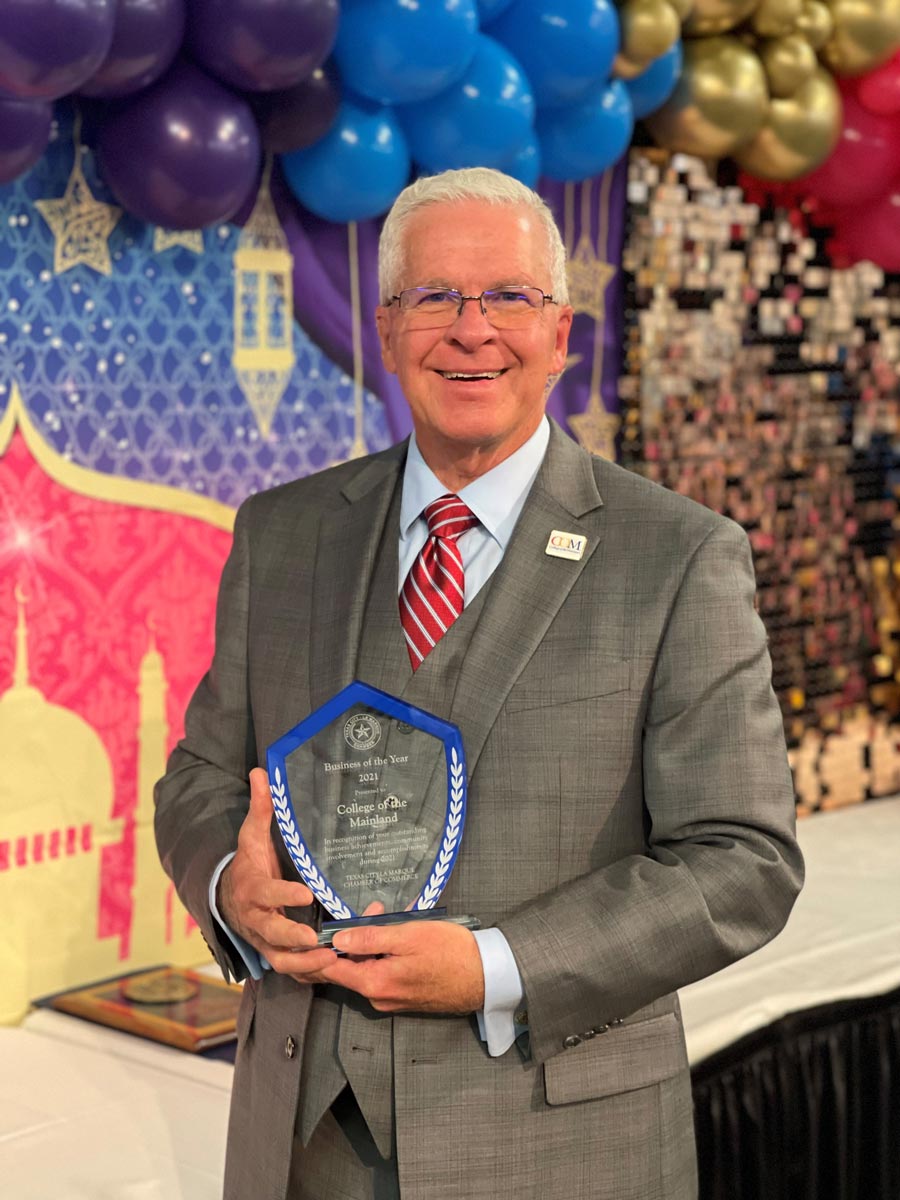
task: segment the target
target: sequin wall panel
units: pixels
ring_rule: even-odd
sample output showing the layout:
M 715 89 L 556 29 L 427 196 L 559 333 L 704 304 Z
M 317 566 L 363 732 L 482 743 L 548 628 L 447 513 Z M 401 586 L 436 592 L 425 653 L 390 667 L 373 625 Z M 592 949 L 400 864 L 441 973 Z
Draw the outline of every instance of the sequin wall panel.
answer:
M 760 612 L 768 628 L 776 691 L 782 706 L 800 815 L 900 791 L 900 611 L 899 493 L 900 489 L 900 279 L 865 263 L 848 270 L 832 269 L 825 248 L 825 231 L 806 228 L 800 214 L 748 203 L 739 186 L 720 186 L 697 159 L 634 151 L 629 172 L 629 222 L 624 257 L 626 277 L 625 367 L 620 386 L 623 409 L 622 460 L 626 466 L 737 520 L 749 532 L 758 578 Z

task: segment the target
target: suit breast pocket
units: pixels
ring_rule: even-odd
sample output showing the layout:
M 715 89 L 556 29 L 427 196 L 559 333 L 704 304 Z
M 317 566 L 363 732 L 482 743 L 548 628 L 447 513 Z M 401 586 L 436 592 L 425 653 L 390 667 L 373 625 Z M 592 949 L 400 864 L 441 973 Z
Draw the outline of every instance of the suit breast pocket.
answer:
M 567 666 L 554 662 L 552 655 L 542 655 L 538 661 L 533 660 L 519 678 L 508 696 L 504 706 L 507 713 L 519 713 L 542 708 L 556 708 L 614 696 L 629 690 L 632 684 L 632 662 L 627 659 L 600 658 Z
M 687 1069 L 688 1063 L 681 1022 L 673 1012 L 649 1019 L 612 1027 L 607 1031 L 543 1063 L 546 1103 L 556 1106 L 617 1095 L 660 1083 Z

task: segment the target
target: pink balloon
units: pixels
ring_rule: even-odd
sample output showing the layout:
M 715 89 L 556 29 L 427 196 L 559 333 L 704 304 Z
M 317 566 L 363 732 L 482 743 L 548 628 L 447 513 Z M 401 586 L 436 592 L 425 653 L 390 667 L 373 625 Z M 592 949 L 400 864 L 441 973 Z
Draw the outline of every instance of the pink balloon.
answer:
M 837 146 L 829 158 L 814 171 L 798 181 L 809 194 L 828 204 L 839 206 L 866 204 L 887 191 L 900 174 L 900 120 L 874 114 L 862 107 L 848 89 L 843 91 L 843 127 Z
M 856 81 L 857 85 L 856 92 L 860 104 L 872 114 L 889 116 L 900 113 L 900 51 L 889 61 Z
M 839 229 L 840 235 L 853 261 L 869 260 L 888 271 L 900 271 L 900 191 L 895 190 L 886 194 L 874 203 L 858 210 L 846 213 Z

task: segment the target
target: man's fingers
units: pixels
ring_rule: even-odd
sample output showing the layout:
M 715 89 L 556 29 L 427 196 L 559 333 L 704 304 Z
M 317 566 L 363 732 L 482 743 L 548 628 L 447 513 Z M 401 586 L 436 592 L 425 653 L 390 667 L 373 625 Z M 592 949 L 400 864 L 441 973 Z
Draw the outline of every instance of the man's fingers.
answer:
M 263 943 L 259 948 L 271 966 L 278 973 L 292 976 L 299 982 L 322 982 L 326 979 L 324 973 L 337 960 L 333 951 L 326 947 L 317 947 L 313 949 L 292 951 L 276 946 L 267 947 Z
M 411 923 L 380 926 L 377 925 L 363 926 L 341 930 L 334 935 L 333 942 L 335 949 L 354 956 L 371 956 L 409 952 L 410 944 Z
M 317 936 L 315 930 L 306 925 L 292 920 L 273 910 L 258 915 L 253 924 L 257 940 L 262 939 L 268 946 L 283 950 L 306 950 L 317 946 Z
M 264 826 L 268 832 L 273 812 L 268 777 L 265 770 L 257 767 L 251 770 L 249 777 L 250 787 L 250 815 L 254 822 Z
M 390 926 L 370 926 L 341 930 L 334 938 L 335 948 L 351 954 L 340 958 L 323 972 L 326 979 L 364 995 L 376 1010 L 383 1012 L 410 1011 L 470 1013 L 484 1006 L 484 976 L 477 944 L 472 933 L 458 925 L 437 920 Z
M 322 970 L 321 975 L 322 980 L 356 992 L 367 999 L 375 1010 L 381 1012 L 398 1012 L 415 1010 L 418 1006 L 414 992 L 416 985 L 415 974 L 411 975 L 405 961 L 395 957 L 337 957 L 333 963 Z
M 275 909 L 290 907 L 308 907 L 313 903 L 314 898 L 309 888 L 301 882 L 261 877 L 255 889 L 254 901 L 261 907 Z

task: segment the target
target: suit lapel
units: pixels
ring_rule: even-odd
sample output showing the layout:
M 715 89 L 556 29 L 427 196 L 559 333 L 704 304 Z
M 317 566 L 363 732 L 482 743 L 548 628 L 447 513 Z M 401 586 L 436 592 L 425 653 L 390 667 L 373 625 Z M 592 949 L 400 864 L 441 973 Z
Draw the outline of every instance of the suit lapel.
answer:
M 473 773 L 483 746 L 513 684 L 539 645 L 545 633 L 604 535 L 597 513 L 602 504 L 589 455 L 551 422 L 551 436 L 547 454 L 501 563 L 494 575 L 483 611 L 466 654 L 455 695 L 452 718 L 462 732 L 469 775 Z M 553 529 L 586 538 L 583 557 L 578 561 L 550 556 L 544 552 Z
M 364 612 L 377 552 L 407 446 L 403 443 L 367 463 L 360 473 L 349 481 L 341 493 L 346 503 L 327 511 L 321 521 L 317 543 L 309 653 L 311 708 L 317 708 L 355 678 L 357 657 Z

